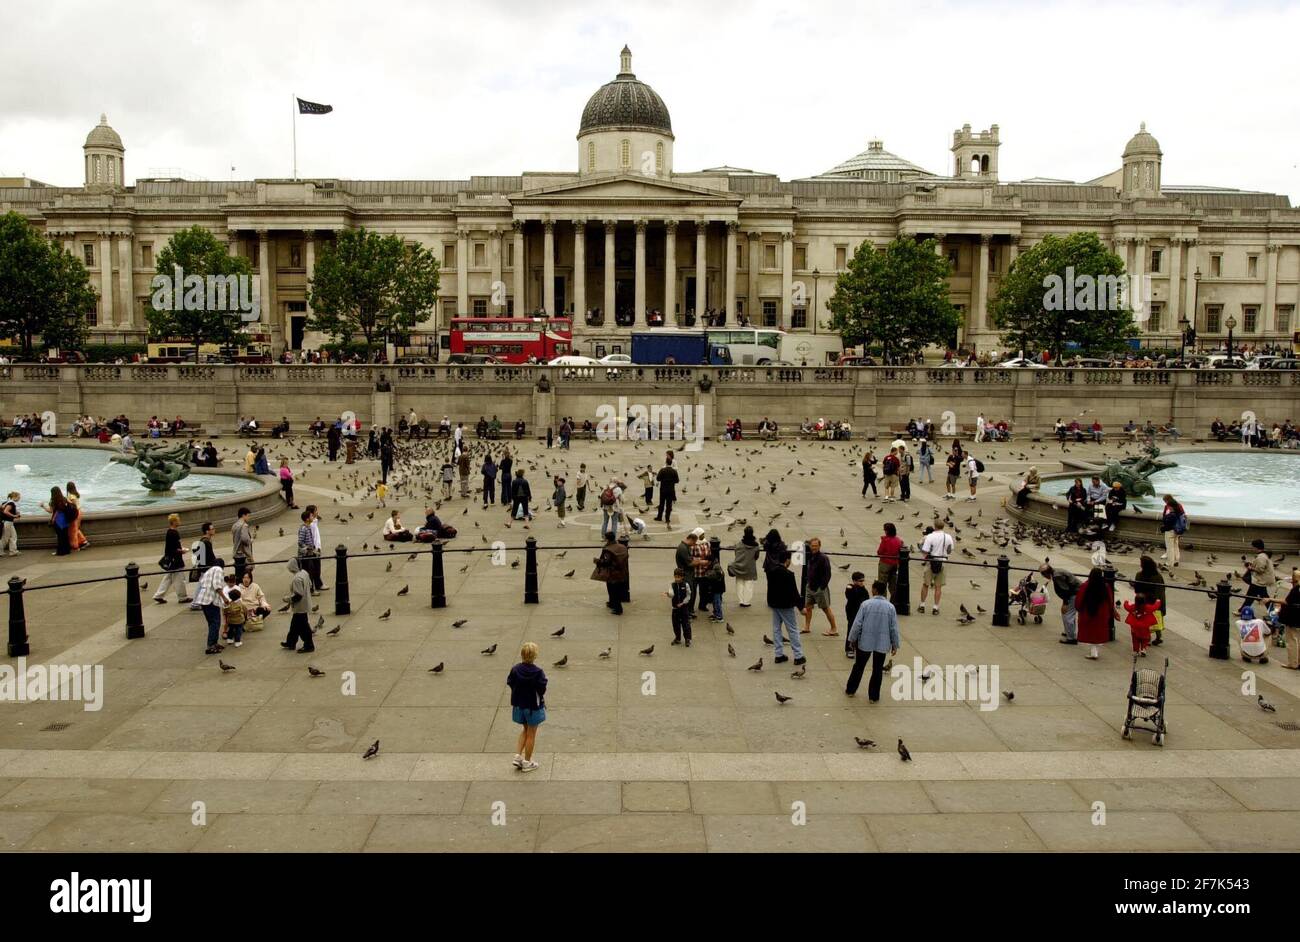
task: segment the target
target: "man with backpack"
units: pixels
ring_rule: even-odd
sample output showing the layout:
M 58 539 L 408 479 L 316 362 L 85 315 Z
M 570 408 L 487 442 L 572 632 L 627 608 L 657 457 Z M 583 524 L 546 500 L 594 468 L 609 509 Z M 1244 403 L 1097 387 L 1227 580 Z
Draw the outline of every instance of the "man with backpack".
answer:
M 620 500 L 623 489 L 622 482 L 611 480 L 599 495 L 599 503 L 602 515 L 602 522 L 601 529 L 602 535 L 607 537 L 617 533 L 618 524 L 622 514 Z
M 967 463 L 967 467 L 969 483 L 969 494 L 966 501 L 975 501 L 977 498 L 977 489 L 980 474 L 984 471 L 984 463 L 970 454 Z
M 670 525 L 672 506 L 676 498 L 675 488 L 680 479 L 678 473 L 672 464 L 671 456 L 666 459 L 665 465 L 657 474 L 660 490 L 658 509 L 655 519 Z

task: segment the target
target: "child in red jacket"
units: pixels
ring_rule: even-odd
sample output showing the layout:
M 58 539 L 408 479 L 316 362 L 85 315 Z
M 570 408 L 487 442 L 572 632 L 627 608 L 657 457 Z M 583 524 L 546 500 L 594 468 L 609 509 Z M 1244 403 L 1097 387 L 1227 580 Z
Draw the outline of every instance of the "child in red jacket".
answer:
M 1157 620 L 1156 615 L 1158 604 L 1148 601 L 1145 595 L 1138 593 L 1132 602 L 1123 602 L 1124 608 L 1128 614 L 1125 621 L 1130 626 L 1134 653 L 1144 657 L 1151 641 L 1151 631 Z

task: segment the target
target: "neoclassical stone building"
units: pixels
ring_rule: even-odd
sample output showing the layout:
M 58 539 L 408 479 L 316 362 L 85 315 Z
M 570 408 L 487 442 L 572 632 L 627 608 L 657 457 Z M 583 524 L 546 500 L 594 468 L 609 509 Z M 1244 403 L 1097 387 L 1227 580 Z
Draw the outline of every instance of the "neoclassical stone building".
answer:
M 725 166 L 686 172 L 675 169 L 670 111 L 656 92 L 632 73 L 631 52 L 623 48 L 619 73 L 589 98 L 578 125 L 576 169 L 451 180 L 379 181 L 329 179 L 216 182 L 141 178 L 128 187 L 123 140 L 103 119 L 86 137 L 84 186 L 55 188 L 28 180 L 0 180 L 0 211 L 17 209 L 87 262 L 100 296 L 93 333 L 104 341 L 142 338 L 154 257 L 174 231 L 199 223 L 229 240 L 230 252 L 248 256 L 261 281 L 266 336 L 276 349 L 316 346 L 320 339 L 306 330 L 306 292 L 318 246 L 342 228 L 361 226 L 433 247 L 444 267 L 439 307 L 424 325 L 428 337 L 444 331 L 451 315 L 543 312 L 574 315 L 578 352 L 625 344 L 630 330 L 658 310 L 673 318 L 710 308 L 795 331 L 823 331 L 836 275 L 863 239 L 882 244 L 897 236 L 935 237 L 952 266 L 951 291 L 966 320 L 958 341 L 982 349 L 999 346 L 988 319 L 989 302 L 1018 251 L 1047 235 L 1095 230 L 1125 258 L 1129 272 L 1150 276 L 1152 308 L 1144 339 L 1154 345 L 1178 346 L 1180 318 L 1194 319 L 1203 343 L 1222 342 L 1231 323 L 1241 343 L 1290 340 L 1300 299 L 1300 214 L 1284 195 L 1162 183 L 1160 146 L 1144 126 L 1124 147 L 1119 169 L 1085 183 L 1046 179 L 1005 182 L 998 180 L 999 129 L 954 131 L 952 175 L 934 174 L 870 142 L 866 151 L 813 178 L 783 181 L 777 175 Z

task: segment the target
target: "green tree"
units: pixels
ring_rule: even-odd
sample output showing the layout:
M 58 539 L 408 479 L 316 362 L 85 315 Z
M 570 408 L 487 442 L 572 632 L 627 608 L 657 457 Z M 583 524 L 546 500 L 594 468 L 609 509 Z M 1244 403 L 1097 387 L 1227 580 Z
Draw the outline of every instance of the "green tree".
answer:
M 18 212 L 10 212 L 0 217 L 0 334 L 20 342 L 25 359 L 31 357 L 35 340 L 39 336 L 44 346 L 70 350 L 79 349 L 86 339 L 86 314 L 95 307 L 96 295 L 90 286 L 88 273 L 80 260 L 45 238 Z
M 1138 333 L 1127 293 L 1123 260 L 1108 250 L 1095 232 L 1079 232 L 1063 238 L 1049 235 L 1036 245 L 1022 252 L 1002 279 L 990 309 L 992 323 L 1002 331 L 1003 342 L 1013 349 L 1054 351 L 1058 357 L 1068 344 L 1076 343 L 1086 352 L 1108 352 L 1120 350 Z
M 880 345 L 887 362 L 896 355 L 915 356 L 926 344 L 948 344 L 960 325 L 960 315 L 949 299 L 947 260 L 936 254 L 934 240 L 919 242 L 913 238 L 900 236 L 878 251 L 868 240 L 860 244 L 844 271 L 837 278 L 834 292 L 827 305 L 832 313 L 831 327 L 841 335 L 846 346 L 867 343 Z
M 363 339 L 368 355 L 377 337 L 383 339 L 413 328 L 436 303 L 439 286 L 439 266 L 433 253 L 418 245 L 406 243 L 396 235 L 383 235 L 363 229 L 341 231 L 336 240 L 323 246 L 317 258 L 309 292 L 313 313 L 308 326 L 326 333 L 337 342 L 348 343 L 359 335 Z
M 229 344 L 238 340 L 243 333 L 243 323 L 238 310 L 238 298 L 212 298 L 203 283 L 211 276 L 244 278 L 251 287 L 252 271 L 248 258 L 229 255 L 226 245 L 205 228 L 197 225 L 173 235 L 156 257 L 156 274 L 151 287 L 151 301 L 146 313 L 151 340 L 179 339 L 194 345 L 196 363 L 203 343 Z M 175 284 L 178 266 L 184 283 Z

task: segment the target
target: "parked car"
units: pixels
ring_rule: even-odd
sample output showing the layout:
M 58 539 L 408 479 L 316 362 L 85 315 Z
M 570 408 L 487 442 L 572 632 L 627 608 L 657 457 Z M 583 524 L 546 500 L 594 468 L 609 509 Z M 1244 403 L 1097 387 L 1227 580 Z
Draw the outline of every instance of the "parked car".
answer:
M 448 365 L 487 365 L 496 364 L 500 362 L 496 357 L 484 354 L 453 353 L 448 356 L 447 361 Z
M 603 365 L 618 366 L 628 366 L 632 364 L 632 360 L 629 355 L 620 353 L 616 354 L 610 354 L 600 358 L 598 362 Z
M 1272 359 L 1266 368 L 1272 370 L 1295 370 L 1300 369 L 1300 359 L 1288 357 L 1278 357 Z
M 1226 355 L 1215 355 L 1208 358 L 1208 367 L 1214 369 L 1247 369 L 1247 363 L 1242 357 L 1230 357 Z
M 1022 357 L 1016 357 L 998 364 L 998 368 L 1022 368 L 1039 369 L 1046 368 L 1043 364 L 1035 360 Z
M 564 355 L 550 360 L 548 366 L 595 366 L 600 365 L 601 361 L 588 356 L 578 355 Z

